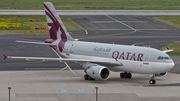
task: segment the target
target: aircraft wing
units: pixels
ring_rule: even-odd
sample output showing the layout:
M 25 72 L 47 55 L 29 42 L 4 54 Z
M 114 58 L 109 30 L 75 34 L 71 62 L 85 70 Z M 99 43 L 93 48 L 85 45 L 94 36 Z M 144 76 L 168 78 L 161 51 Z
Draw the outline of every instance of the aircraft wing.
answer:
M 50 61 L 55 61 L 68 62 L 72 61 L 77 62 L 89 62 L 98 64 L 102 65 L 115 66 L 123 66 L 123 64 L 118 61 L 108 59 L 106 60 L 102 59 L 104 60 L 94 59 L 90 60 L 92 59 L 76 59 L 62 58 L 53 58 L 39 57 L 21 57 L 11 56 L 7 56 L 3 54 L 4 60 L 8 59 L 6 58 L 16 59 L 20 59 L 31 60 L 35 60 Z

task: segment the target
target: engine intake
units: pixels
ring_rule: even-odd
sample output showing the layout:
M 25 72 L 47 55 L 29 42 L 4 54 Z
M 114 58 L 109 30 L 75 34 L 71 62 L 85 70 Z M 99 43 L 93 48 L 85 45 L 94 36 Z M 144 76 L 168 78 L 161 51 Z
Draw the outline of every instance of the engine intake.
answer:
M 88 75 L 92 78 L 97 79 L 107 80 L 109 77 L 109 73 L 110 75 L 109 69 L 107 67 L 101 66 L 97 65 L 99 66 L 93 66 L 87 69 L 86 71 L 87 75 Z

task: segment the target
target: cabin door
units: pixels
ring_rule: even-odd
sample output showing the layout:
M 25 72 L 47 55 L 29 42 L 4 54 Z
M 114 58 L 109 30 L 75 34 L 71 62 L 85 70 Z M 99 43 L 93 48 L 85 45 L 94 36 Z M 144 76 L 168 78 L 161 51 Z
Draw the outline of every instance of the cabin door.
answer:
M 71 45 L 69 43 L 66 48 L 66 55 L 69 55 L 70 51 L 70 49 Z
M 141 72 L 144 73 L 148 71 L 149 71 L 150 68 L 148 68 L 152 65 L 149 65 L 149 61 L 151 53 L 150 52 L 146 52 L 144 56 L 143 60 L 140 64 Z
M 143 60 L 143 64 L 145 65 L 149 65 L 149 60 L 151 53 L 150 52 L 146 52 Z

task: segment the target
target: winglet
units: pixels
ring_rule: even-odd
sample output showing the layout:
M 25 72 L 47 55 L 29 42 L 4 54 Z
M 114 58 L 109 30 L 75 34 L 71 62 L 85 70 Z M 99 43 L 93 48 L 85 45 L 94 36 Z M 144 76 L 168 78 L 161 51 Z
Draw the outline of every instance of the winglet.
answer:
M 166 46 L 166 49 L 169 50 L 169 48 L 170 47 Z
M 3 56 L 4 60 L 8 59 L 7 58 L 7 57 L 4 53 Z
M 166 50 L 163 50 L 163 52 L 168 53 L 168 52 L 172 52 L 174 50 L 171 49 L 167 46 L 166 45 Z

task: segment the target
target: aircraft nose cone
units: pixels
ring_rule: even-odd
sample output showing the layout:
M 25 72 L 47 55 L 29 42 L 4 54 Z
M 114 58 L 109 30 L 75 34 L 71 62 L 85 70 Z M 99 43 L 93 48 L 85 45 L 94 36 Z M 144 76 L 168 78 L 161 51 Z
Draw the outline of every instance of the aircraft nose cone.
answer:
M 173 69 L 175 64 L 174 64 L 173 60 L 172 63 L 168 63 L 167 67 L 168 67 L 169 70 Z

